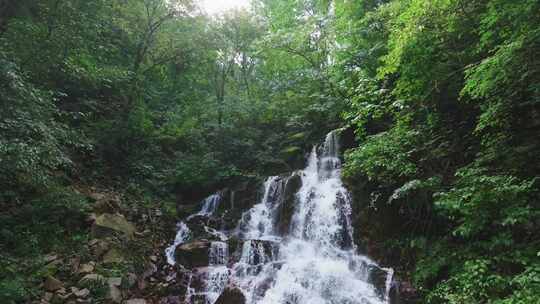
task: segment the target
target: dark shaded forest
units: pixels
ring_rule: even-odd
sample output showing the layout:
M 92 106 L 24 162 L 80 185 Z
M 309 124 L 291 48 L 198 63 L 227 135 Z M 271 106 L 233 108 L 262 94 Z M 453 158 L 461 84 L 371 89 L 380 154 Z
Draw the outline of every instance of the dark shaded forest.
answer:
M 364 251 L 378 261 L 395 269 L 410 303 L 467 303 L 534 304 L 540 302 L 540 1 L 529 0 L 254 0 L 250 10 L 234 10 L 215 17 L 203 13 L 195 1 L 185 0 L 0 0 L 0 303 L 39 303 L 51 277 L 73 279 L 67 262 L 51 265 L 51 255 L 91 260 L 91 218 L 106 195 L 143 232 L 132 239 L 116 241 L 129 257 L 95 270 L 102 275 L 125 277 L 127 273 L 144 273 L 144 259 L 172 238 L 180 201 L 197 201 L 218 189 L 261 177 L 301 169 L 308 150 L 330 131 L 340 129 L 345 147 L 343 177 L 354 198 L 354 224 Z M 89 284 L 93 297 L 88 303 L 109 303 L 99 284 Z

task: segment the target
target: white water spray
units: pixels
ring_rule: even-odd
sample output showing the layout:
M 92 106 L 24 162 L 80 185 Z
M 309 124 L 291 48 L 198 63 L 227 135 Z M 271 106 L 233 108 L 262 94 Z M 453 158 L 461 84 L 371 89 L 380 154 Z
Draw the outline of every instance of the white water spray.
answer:
M 181 222 L 177 224 L 177 233 L 174 241 L 172 245 L 167 248 L 166 247 L 165 253 L 167 260 L 168 264 L 173 265 L 176 263 L 174 254 L 175 254 L 176 247 L 182 244 L 187 241 L 190 237 L 191 236 L 191 232 L 187 225 L 183 222 Z

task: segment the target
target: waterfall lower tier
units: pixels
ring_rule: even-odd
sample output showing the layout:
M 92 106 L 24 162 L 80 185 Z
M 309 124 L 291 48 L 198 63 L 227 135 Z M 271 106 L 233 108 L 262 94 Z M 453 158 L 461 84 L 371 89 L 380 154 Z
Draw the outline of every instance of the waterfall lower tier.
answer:
M 197 252 L 208 252 L 208 267 L 192 271 L 198 274 L 196 280 L 204 282 L 188 286 L 187 303 L 202 303 L 198 299 L 203 298 L 206 304 L 214 304 L 224 290 L 234 288 L 245 298 L 245 304 L 389 304 L 389 290 L 392 283 L 393 270 L 380 267 L 367 257 L 358 254 L 353 239 L 353 228 L 351 224 L 351 199 L 341 180 L 341 161 L 339 157 L 339 141 L 336 133 L 332 132 L 326 137 L 323 145 L 312 148 L 306 168 L 289 176 L 276 176 L 267 178 L 261 200 L 244 213 L 235 231 L 213 233 L 220 236 L 217 241 L 196 244 Z M 203 203 L 203 209 L 198 215 L 212 216 L 219 201 L 216 197 L 211 197 Z M 167 257 L 171 256 L 172 247 L 186 241 L 188 233 L 181 228 L 173 246 L 167 249 Z

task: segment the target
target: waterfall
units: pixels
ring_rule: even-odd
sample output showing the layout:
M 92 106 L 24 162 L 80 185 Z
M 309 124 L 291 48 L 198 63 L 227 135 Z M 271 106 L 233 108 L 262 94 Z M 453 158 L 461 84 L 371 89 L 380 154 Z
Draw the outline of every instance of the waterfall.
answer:
M 168 264 L 173 265 L 175 265 L 176 261 L 175 260 L 175 255 L 174 257 L 176 247 L 180 245 L 186 241 L 190 238 L 191 232 L 187 225 L 183 222 L 181 222 L 177 224 L 177 233 L 174 241 L 172 245 L 166 248 L 165 253 L 167 260 Z
M 221 201 L 221 195 L 218 193 L 211 195 L 203 200 L 201 209 L 197 214 L 197 215 L 208 216 L 214 214 L 217 210 Z
M 292 303 L 328 304 L 332 303 L 371 304 L 385 303 L 388 301 L 378 293 L 376 287 L 370 283 L 368 267 L 376 264 L 367 258 L 356 254 L 352 236 L 350 195 L 343 185 L 340 176 L 341 162 L 339 158 L 339 143 L 336 133 L 332 132 L 326 138 L 322 147 L 315 147 L 311 152 L 306 169 L 302 173 L 302 188 L 297 192 L 298 204 L 293 216 L 292 227 L 288 240 L 280 244 L 279 259 L 284 262 L 275 274 L 274 282 L 261 299 L 254 302 L 263 304 Z
M 389 304 L 389 292 L 392 282 L 393 270 L 380 267 L 368 257 L 358 254 L 354 241 L 351 220 L 351 199 L 341 180 L 341 166 L 339 140 L 337 132 L 332 132 L 327 135 L 323 144 L 312 149 L 305 169 L 289 176 L 272 176 L 265 181 L 262 199 L 243 215 L 234 234 L 243 244 L 238 249 L 237 258 L 231 258 L 225 237 L 210 244 L 209 255 L 210 261 L 204 294 L 206 304 L 213 304 L 227 285 L 239 288 L 245 296 L 248 304 Z M 220 201 L 216 198 L 213 204 L 207 199 L 200 214 L 210 216 Z M 291 201 L 289 183 L 294 177 L 301 179 Z M 277 225 L 285 225 L 288 229 L 279 229 Z M 206 203 L 213 208 L 205 209 Z M 195 303 L 188 298 L 186 303 Z
M 239 224 L 240 236 L 245 239 L 271 239 L 276 238 L 274 226 L 274 218 L 276 210 L 280 203 L 284 188 L 285 181 L 280 176 L 272 176 L 267 179 L 264 184 L 264 193 L 261 202 L 257 204 L 245 214 Z
M 209 261 L 210 265 L 225 265 L 227 264 L 229 255 L 228 250 L 228 244 L 224 242 L 218 242 L 216 241 L 211 243 L 211 245 L 209 253 Z

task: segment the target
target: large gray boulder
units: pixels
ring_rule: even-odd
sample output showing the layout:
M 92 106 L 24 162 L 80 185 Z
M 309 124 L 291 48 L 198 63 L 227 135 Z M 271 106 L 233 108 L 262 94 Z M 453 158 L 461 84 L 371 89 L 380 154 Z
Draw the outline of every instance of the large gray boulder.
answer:
M 199 240 L 183 244 L 177 247 L 175 253 L 176 262 L 180 264 L 186 268 L 191 269 L 199 267 L 205 267 L 209 265 L 209 253 L 211 242 L 207 240 Z

